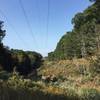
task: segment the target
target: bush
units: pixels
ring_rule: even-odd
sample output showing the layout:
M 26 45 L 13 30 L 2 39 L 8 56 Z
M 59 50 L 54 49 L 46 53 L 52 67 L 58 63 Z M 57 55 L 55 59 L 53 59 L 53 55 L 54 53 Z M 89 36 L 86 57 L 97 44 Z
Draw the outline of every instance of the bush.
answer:
M 99 100 L 100 98 L 100 93 L 95 89 L 90 89 L 86 88 L 88 89 L 82 89 L 81 92 L 81 99 L 84 100 Z
M 97 55 L 97 58 L 95 60 L 91 59 L 90 72 L 94 74 L 95 73 L 100 73 L 100 55 Z
M 5 71 L 1 71 L 0 74 L 0 79 L 5 80 L 7 80 L 11 75 L 11 74 Z

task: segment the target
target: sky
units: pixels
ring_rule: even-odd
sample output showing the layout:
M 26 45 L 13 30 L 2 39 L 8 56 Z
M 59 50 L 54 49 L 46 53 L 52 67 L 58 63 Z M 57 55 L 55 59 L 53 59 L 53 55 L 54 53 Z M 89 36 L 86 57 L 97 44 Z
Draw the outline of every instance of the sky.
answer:
M 0 20 L 4 21 L 4 28 L 2 28 L 6 30 L 6 35 L 3 41 L 3 42 L 5 46 L 9 46 L 11 48 L 17 49 L 21 49 L 27 51 L 36 51 L 40 53 L 44 56 L 46 56 L 49 52 L 54 51 L 60 39 L 67 31 L 71 31 L 73 27 L 73 26 L 71 23 L 72 18 L 79 12 L 80 12 L 84 11 L 87 7 L 91 5 L 92 4 L 88 1 L 90 0 L 0 0 Z

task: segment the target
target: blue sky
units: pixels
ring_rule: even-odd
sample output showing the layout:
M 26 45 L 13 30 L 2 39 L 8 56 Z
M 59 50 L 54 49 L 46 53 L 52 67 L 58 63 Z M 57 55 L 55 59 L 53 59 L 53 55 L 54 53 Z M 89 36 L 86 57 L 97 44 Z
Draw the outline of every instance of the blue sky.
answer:
M 27 18 L 31 28 L 32 33 L 27 25 L 27 22 L 22 9 L 21 8 L 19 1 L 20 0 L 0 0 L 0 20 L 4 21 L 4 29 L 6 29 L 6 36 L 4 40 L 3 41 L 5 45 L 10 47 L 11 48 L 27 50 L 36 51 L 40 53 L 45 56 L 49 52 L 53 51 L 55 49 L 58 42 L 61 37 L 68 31 L 72 30 L 72 27 L 71 20 L 74 16 L 76 13 L 81 12 L 89 6 L 90 4 L 89 0 L 26 0 L 21 0 L 23 4 L 25 11 L 27 15 Z M 49 18 L 48 15 L 48 1 L 49 1 Z M 48 32 L 47 29 L 47 25 L 48 27 Z M 3 14 L 1 12 L 2 10 Z

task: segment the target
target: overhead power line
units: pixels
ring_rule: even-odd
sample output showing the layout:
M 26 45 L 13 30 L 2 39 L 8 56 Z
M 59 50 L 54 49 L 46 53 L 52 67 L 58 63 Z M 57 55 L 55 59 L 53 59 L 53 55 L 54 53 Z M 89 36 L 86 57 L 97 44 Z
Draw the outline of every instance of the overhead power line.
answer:
M 35 43 L 33 44 L 37 47 L 38 46 L 36 40 L 32 29 L 30 23 L 28 19 L 27 14 L 23 5 L 23 4 L 22 0 L 19 0 L 19 3 L 21 8 L 23 12 L 23 14 L 25 18 L 27 26 L 30 32 L 30 34 L 32 38 Z
M 46 31 L 46 48 L 48 44 L 48 42 L 49 30 L 49 23 L 50 11 L 50 0 L 48 0 L 47 3 L 47 18 Z
M 41 8 L 39 6 L 39 0 L 35 0 L 35 6 L 37 10 L 36 12 L 38 20 L 37 19 L 37 23 L 39 30 L 39 32 L 42 33 L 41 30 L 42 32 L 41 27 L 42 23 L 41 22 L 41 15 L 40 10 Z M 41 40 L 42 42 L 40 42 L 44 44 L 42 46 L 46 45 L 43 43 L 44 39 L 40 38 L 43 40 Z
M 6 21 L 14 32 L 18 38 L 23 44 L 26 48 L 26 46 L 29 47 L 29 46 L 23 39 L 20 35 L 16 30 L 13 25 L 6 16 L 4 12 L 1 10 L 0 9 L 0 14 L 4 17 Z

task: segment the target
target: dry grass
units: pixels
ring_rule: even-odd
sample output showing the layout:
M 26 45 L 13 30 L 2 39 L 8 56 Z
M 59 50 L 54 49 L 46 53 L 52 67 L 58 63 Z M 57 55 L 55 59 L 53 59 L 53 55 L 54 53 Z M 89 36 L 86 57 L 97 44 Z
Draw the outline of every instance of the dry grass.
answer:
M 90 62 L 84 59 L 75 59 L 73 60 L 64 60 L 57 62 L 45 62 L 43 66 L 43 68 L 42 66 L 39 72 L 41 74 L 45 76 L 54 74 L 56 76 L 62 75 L 66 77 L 66 78 L 70 76 L 76 76 L 78 72 L 77 73 L 79 66 L 80 65 L 84 65 L 88 67 L 90 63 L 88 63 Z
M 57 62 L 45 62 L 43 67 L 39 70 L 39 74 L 43 75 L 44 76 L 53 75 L 57 77 L 59 80 L 60 76 L 65 78 L 67 82 L 68 81 L 71 81 L 73 85 L 75 85 L 78 89 L 83 88 L 87 88 L 85 87 L 89 88 L 88 87 L 96 89 L 100 91 L 100 75 L 95 76 L 93 77 L 89 76 L 85 76 L 81 75 L 78 71 L 79 71 L 80 65 L 82 65 L 86 67 L 87 70 L 87 72 L 90 66 L 90 60 L 89 60 L 90 58 L 86 59 L 78 59 L 68 60 L 64 60 Z M 95 57 L 92 58 L 95 59 Z

